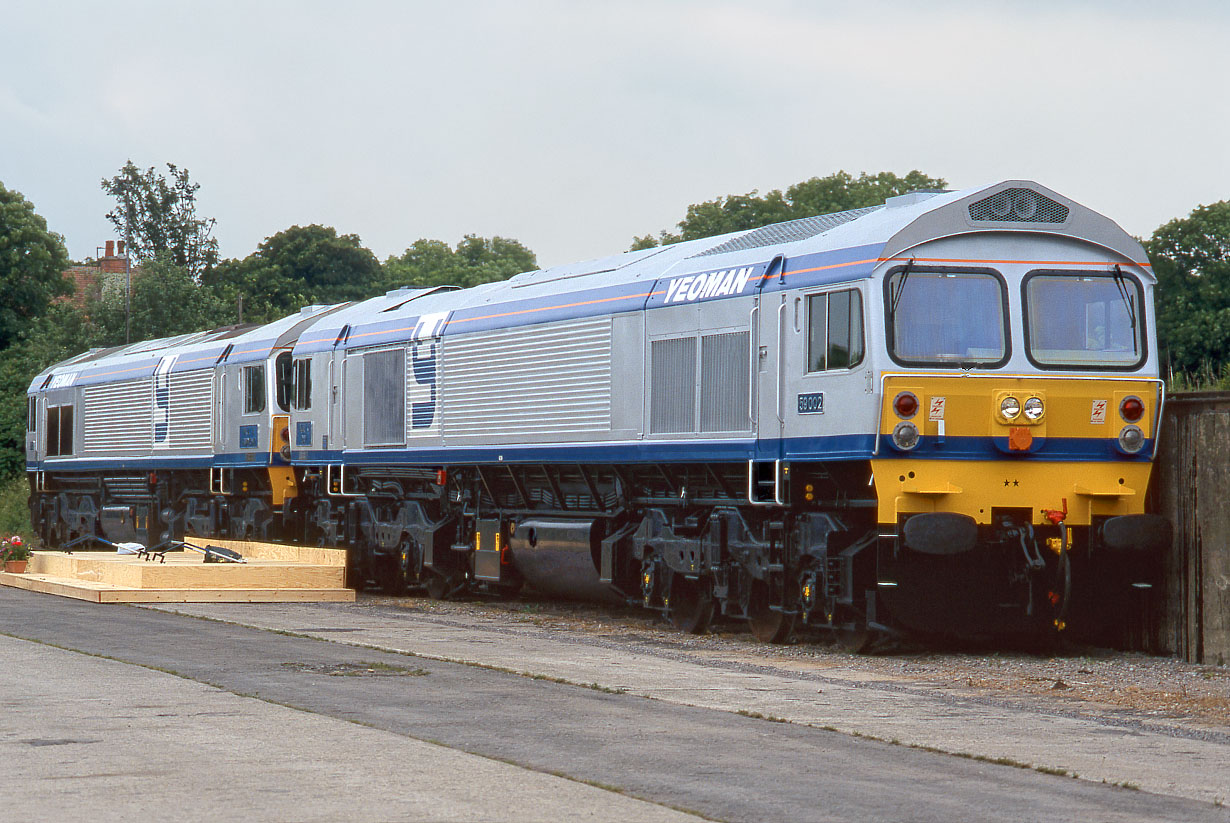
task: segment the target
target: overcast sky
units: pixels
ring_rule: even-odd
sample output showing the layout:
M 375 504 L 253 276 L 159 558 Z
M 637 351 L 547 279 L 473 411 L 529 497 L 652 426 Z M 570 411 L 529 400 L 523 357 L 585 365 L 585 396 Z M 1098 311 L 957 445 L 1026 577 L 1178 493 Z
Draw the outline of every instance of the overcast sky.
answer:
M 454 244 L 468 233 L 518 238 L 547 266 L 626 250 L 634 236 L 675 226 L 688 205 L 722 195 L 777 188 L 838 171 L 923 171 L 961 188 L 1013 177 L 1036 180 L 1111 217 L 1139 236 L 1201 204 L 1230 198 L 1230 2 L 1041 1 L 813 2 L 654 0 L 650 2 L 362 2 L 62 2 L 8 2 L 0 23 L 0 183 L 25 195 L 80 260 L 113 235 L 104 216 L 111 204 L 98 185 L 130 159 L 142 168 L 175 162 L 200 183 L 199 212 L 215 218 L 223 256 L 244 257 L 266 237 L 295 224 L 321 223 L 356 235 L 383 260 L 424 236 Z

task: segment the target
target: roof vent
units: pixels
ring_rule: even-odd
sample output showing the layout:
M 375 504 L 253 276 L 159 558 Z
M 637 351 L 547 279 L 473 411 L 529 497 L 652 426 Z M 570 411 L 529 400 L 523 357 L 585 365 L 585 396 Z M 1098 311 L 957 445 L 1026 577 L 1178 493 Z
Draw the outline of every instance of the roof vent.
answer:
M 1068 219 L 1069 211 L 1067 207 L 1027 188 L 1009 188 L 971 204 L 969 210 L 970 219 L 974 221 L 1004 223 L 1033 223 L 1062 224 Z
M 916 190 L 900 195 L 890 197 L 885 200 L 885 206 L 888 208 L 894 208 L 914 205 L 918 203 L 923 202 L 936 196 L 947 192 L 940 190 Z
M 773 245 L 807 239 L 820 234 L 882 208 L 882 205 L 863 208 L 793 220 L 763 227 L 738 236 L 692 256 L 700 257 Z

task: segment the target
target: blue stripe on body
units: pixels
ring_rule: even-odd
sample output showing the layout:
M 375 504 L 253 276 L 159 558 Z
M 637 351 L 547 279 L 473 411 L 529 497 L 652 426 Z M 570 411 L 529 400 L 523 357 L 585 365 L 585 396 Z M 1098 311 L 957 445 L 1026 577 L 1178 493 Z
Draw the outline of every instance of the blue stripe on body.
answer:
M 765 289 L 778 290 L 792 289 L 852 281 L 869 277 L 879 263 L 879 257 L 885 244 L 878 243 L 805 255 L 787 260 L 784 278 L 774 277 L 765 285 Z
M 735 299 L 753 295 L 767 266 L 767 261 L 758 263 L 614 284 L 568 292 L 455 308 L 441 334 L 446 337 L 463 334 L 593 317 L 722 299 Z M 868 245 L 806 255 L 788 260 L 785 277 L 771 277 L 764 288 L 776 290 L 851 281 L 868 277 L 874 269 L 883 244 Z M 671 282 L 739 268 L 753 269 L 744 289 L 737 292 L 665 303 Z M 419 318 L 414 315 L 353 326 L 344 348 L 359 348 L 406 341 L 410 339 Z M 296 355 L 333 350 L 337 333 L 303 338 L 296 346 Z
M 843 435 L 830 437 L 756 441 L 751 439 L 712 441 L 639 442 L 563 445 L 526 444 L 502 446 L 361 450 L 294 450 L 292 465 L 309 466 L 324 464 L 376 465 L 435 465 L 700 463 L 711 462 L 740 463 L 754 458 L 772 459 L 779 454 L 788 461 L 839 461 L 872 459 L 872 435 Z M 1138 456 L 1121 455 L 1110 438 L 1049 438 L 1041 451 L 1030 454 L 1007 453 L 1006 438 L 1000 447 L 989 437 L 947 437 L 941 445 L 934 437 L 923 438 L 915 449 L 905 453 L 892 448 L 890 438 L 882 435 L 878 459 L 900 458 L 994 462 L 1033 461 L 1056 462 L 1148 462 L 1152 451 L 1152 440 Z M 167 468 L 204 468 L 212 466 L 261 468 L 285 463 L 265 453 L 231 453 L 208 457 L 153 457 L 31 462 L 26 470 L 80 471 Z
M 923 436 L 916 447 L 909 451 L 899 451 L 892 445 L 891 435 L 881 435 L 878 457 L 994 461 L 1016 461 L 1021 460 L 1091 462 L 1147 462 L 1152 458 L 1154 441 L 1147 439 L 1140 453 L 1130 456 L 1118 451 L 1115 438 L 1035 438 L 1029 452 L 1010 451 L 1007 437 L 960 437 L 946 436 L 942 442 L 935 436 Z

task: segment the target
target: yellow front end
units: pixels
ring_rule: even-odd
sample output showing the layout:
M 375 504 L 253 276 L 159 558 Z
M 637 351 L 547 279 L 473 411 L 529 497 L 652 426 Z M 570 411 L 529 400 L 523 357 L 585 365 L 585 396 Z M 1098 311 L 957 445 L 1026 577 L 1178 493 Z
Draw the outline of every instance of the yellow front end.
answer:
M 872 461 L 880 524 L 898 524 L 903 516 L 924 512 L 950 512 L 968 515 L 981 524 L 991 524 L 994 509 L 1030 510 L 1034 525 L 1050 522 L 1058 511 L 1069 526 L 1089 525 L 1094 517 L 1143 513 L 1158 415 L 1162 401 L 1162 381 L 1143 379 L 1093 378 L 1052 378 L 1041 376 L 895 374 L 884 376 L 878 448 Z M 909 443 L 912 425 L 918 438 L 912 449 L 894 443 L 894 430 L 901 445 Z M 897 401 L 904 394 L 916 398 L 916 410 L 908 416 L 910 397 Z M 1131 453 L 1135 438 L 1142 442 L 1139 451 Z M 1013 400 L 1021 410 L 1009 419 L 1013 406 Z M 1120 444 L 1124 434 L 1128 450 Z

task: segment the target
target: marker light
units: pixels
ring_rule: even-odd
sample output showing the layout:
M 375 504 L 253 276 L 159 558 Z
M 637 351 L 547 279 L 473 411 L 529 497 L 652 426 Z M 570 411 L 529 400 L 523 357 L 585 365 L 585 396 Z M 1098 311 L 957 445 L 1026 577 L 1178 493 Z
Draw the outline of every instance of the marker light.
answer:
M 1030 397 L 1024 404 L 1023 409 L 1025 416 L 1031 421 L 1037 421 L 1044 415 L 1044 405 L 1042 400 L 1037 397 Z
M 892 433 L 892 442 L 896 448 L 903 451 L 907 451 L 911 450 L 917 446 L 919 439 L 919 433 L 917 428 L 913 423 L 907 422 L 902 422 L 897 424 Z
M 1120 449 L 1127 454 L 1135 454 L 1143 448 L 1144 442 L 1143 432 L 1138 426 L 1132 425 L 1127 425 L 1119 432 L 1118 442 Z
M 1133 396 L 1129 396 L 1122 401 L 1119 408 L 1121 417 L 1128 423 L 1135 423 L 1140 420 L 1143 415 L 1145 410 L 1144 405 L 1140 398 Z
M 904 419 L 910 419 L 917 413 L 919 406 L 917 397 L 911 392 L 900 392 L 893 401 L 893 406 L 894 410 L 898 416 Z
M 1000 411 L 1002 416 L 1007 420 L 1011 421 L 1017 418 L 1021 411 L 1020 402 L 1014 397 L 1010 396 L 1004 398 L 1001 403 Z

